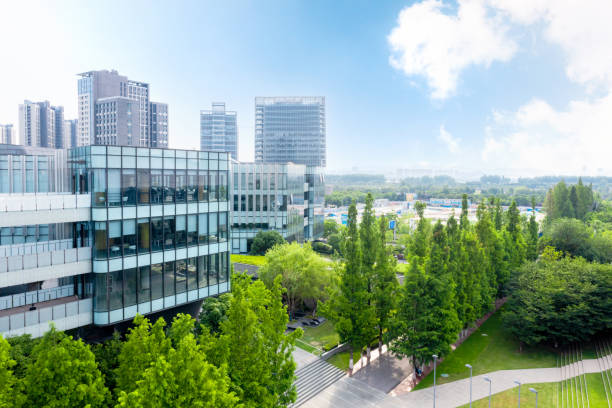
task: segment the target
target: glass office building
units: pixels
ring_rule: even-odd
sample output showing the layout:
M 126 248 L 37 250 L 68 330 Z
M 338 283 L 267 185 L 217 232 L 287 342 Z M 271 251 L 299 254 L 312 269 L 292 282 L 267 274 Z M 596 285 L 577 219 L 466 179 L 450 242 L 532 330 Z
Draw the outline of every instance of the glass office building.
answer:
M 311 166 L 326 167 L 326 136 L 325 113 L 325 97 L 256 97 L 255 102 L 255 163 L 285 163 L 289 162 Z
M 53 224 L 62 226 L 63 236 L 49 236 L 32 244 L 12 241 L 0 247 L 0 333 L 7 335 L 30 334 L 36 337 L 48 330 L 48 322 L 53 321 L 60 330 L 92 325 L 105 326 L 132 319 L 137 313 L 147 314 L 198 301 L 206 297 L 229 291 L 229 208 L 228 204 L 229 162 L 228 154 L 166 149 L 105 146 L 84 146 L 69 150 L 62 163 L 55 162 L 55 167 L 66 167 L 68 183 L 63 191 L 23 193 L 14 192 L 11 180 L 18 170 L 13 168 L 0 180 L 3 190 L 8 181 L 9 193 L 0 195 L 0 228 L 13 230 L 26 223 L 24 231 L 33 226 Z M 0 163 L 14 161 L 14 157 L 6 157 L 0 153 Z M 26 164 L 29 155 L 18 158 Z
M 200 144 L 201 150 L 206 151 L 229 152 L 233 160 L 238 160 L 238 140 L 237 113 L 234 111 L 227 111 L 224 102 L 212 102 L 212 110 L 204 110 L 200 111 Z
M 233 162 L 232 167 L 231 195 L 232 207 L 231 249 L 233 253 L 248 253 L 252 240 L 259 231 L 276 230 L 288 241 L 302 242 L 323 236 L 323 202 L 318 194 L 324 186 L 323 169 L 290 163 L 279 164 L 245 163 Z M 316 178 L 317 184 L 313 184 Z M 317 218 L 313 215 L 321 215 Z

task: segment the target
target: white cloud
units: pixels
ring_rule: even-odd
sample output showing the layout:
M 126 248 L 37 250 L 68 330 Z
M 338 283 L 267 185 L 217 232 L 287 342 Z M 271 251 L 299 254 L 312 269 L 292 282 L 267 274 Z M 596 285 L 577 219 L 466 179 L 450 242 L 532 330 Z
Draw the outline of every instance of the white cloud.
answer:
M 460 139 L 455 137 L 451 134 L 445 129 L 444 125 L 441 125 L 439 131 L 438 140 L 442 141 L 446 146 L 451 153 L 457 153 L 459 150 L 459 145 Z
M 405 8 L 400 12 L 397 25 L 388 36 L 388 41 L 393 51 L 390 60 L 391 65 L 409 76 L 418 75 L 425 77 L 432 91 L 431 96 L 436 99 L 444 99 L 455 93 L 459 76 L 462 70 L 473 65 L 489 66 L 494 61 L 507 61 L 512 58 L 517 48 L 515 42 L 507 37 L 507 26 L 501 18 L 490 15 L 484 0 L 459 0 L 456 15 L 446 13 L 451 10 L 439 0 L 426 0 Z

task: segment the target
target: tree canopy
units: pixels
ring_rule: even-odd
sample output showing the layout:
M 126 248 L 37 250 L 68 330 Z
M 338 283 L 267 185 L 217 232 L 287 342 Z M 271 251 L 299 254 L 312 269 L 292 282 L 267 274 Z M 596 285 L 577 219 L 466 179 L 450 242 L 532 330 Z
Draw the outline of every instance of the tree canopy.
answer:
M 274 230 L 268 231 L 259 231 L 255 236 L 251 244 L 250 253 L 252 255 L 265 255 L 267 251 L 276 245 L 280 245 L 286 242 L 280 233 Z

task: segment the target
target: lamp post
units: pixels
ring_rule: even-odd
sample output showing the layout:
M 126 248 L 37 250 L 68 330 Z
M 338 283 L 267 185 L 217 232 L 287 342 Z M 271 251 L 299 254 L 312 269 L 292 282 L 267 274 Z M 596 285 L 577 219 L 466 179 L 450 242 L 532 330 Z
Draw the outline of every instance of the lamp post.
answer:
M 529 388 L 529 391 L 533 392 L 533 394 L 534 392 L 536 396 L 535 407 L 537 408 L 538 404 L 538 391 L 533 388 Z
M 514 380 L 516 381 L 513 382 L 518 385 L 518 408 L 520 408 L 520 399 L 521 383 L 522 382 Z
M 435 408 L 436 404 L 436 364 L 438 356 L 437 354 L 432 355 L 432 356 L 434 360 L 434 376 L 433 395 L 433 407 Z
M 465 368 L 466 367 L 470 369 L 470 383 L 469 391 L 470 389 L 469 396 L 469 407 L 471 408 L 472 406 L 472 366 L 469 364 L 465 364 Z
M 490 378 L 486 377 L 482 378 L 489 383 L 489 408 L 491 408 L 491 394 L 492 382 Z

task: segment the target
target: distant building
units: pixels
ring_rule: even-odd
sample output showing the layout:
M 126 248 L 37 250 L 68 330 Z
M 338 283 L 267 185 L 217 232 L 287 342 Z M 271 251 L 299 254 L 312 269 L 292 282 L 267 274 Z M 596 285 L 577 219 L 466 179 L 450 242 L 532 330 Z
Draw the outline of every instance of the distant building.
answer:
M 64 143 L 63 148 L 72 148 L 77 146 L 78 119 L 72 119 L 70 120 L 64 120 Z
M 225 103 L 221 102 L 212 102 L 212 110 L 204 110 L 200 111 L 200 146 L 201 150 L 217 151 L 222 152 L 230 152 L 232 160 L 238 160 L 238 139 L 237 116 L 236 111 L 226 111 Z
M 302 242 L 323 236 L 324 210 L 324 176 L 322 168 L 288 163 L 245 163 L 233 162 L 232 167 L 232 178 L 230 199 L 232 207 L 231 249 L 232 253 L 248 253 L 252 240 L 259 231 L 273 230 L 278 232 L 288 241 Z
M 256 97 L 255 102 L 255 163 L 284 163 L 289 162 L 313 166 L 326 167 L 325 97 Z
M 150 102 L 149 84 L 131 80 L 115 71 L 100 70 L 82 73 L 78 83 L 78 132 L 77 145 L 82 146 L 93 144 L 139 146 L 146 147 L 150 146 L 163 147 L 167 146 L 167 105 Z M 156 125 L 155 144 L 152 143 L 151 124 L 152 119 L 158 125 L 161 118 L 163 131 Z M 152 107 L 156 112 L 155 118 L 151 118 L 151 111 Z M 156 113 L 163 110 L 161 116 Z
M 18 143 L 27 146 L 57 148 L 63 148 L 63 122 L 64 118 L 63 107 L 59 106 L 51 106 L 48 101 L 40 102 L 33 102 L 26 100 L 19 107 L 20 139 Z
M 168 105 L 164 103 L 150 102 L 149 112 L 150 118 L 149 124 L 150 134 L 150 146 L 160 148 L 168 148 Z
M 430 206 L 459 208 L 462 206 L 462 199 L 448 199 L 433 198 L 429 199 L 429 201 Z M 468 208 L 471 204 L 470 200 L 468 201 Z
M 17 144 L 17 135 L 15 134 L 15 130 L 12 124 L 6 124 L 4 125 L 0 124 L 0 144 Z

